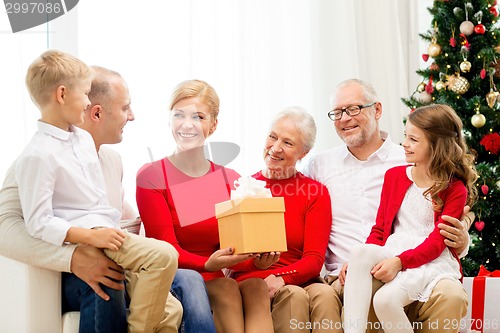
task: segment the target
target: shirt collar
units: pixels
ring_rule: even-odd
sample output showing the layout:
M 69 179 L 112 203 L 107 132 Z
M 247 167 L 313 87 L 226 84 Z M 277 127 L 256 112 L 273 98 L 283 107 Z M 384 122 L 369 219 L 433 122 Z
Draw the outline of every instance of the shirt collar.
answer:
M 385 161 L 389 155 L 390 151 L 390 147 L 392 143 L 390 136 L 387 132 L 383 131 L 380 131 L 380 134 L 383 141 L 383 142 L 382 146 L 369 158 L 372 158 L 372 156 L 377 156 L 381 161 Z
M 63 130 L 53 125 L 43 122 L 39 120 L 37 124 L 39 133 L 40 132 L 49 135 L 57 139 L 64 141 L 68 141 L 76 130 L 75 126 L 70 125 L 70 130 L 68 131 Z
M 372 160 L 370 159 L 377 158 L 381 160 L 381 161 L 385 161 L 389 155 L 390 151 L 390 146 L 392 143 L 390 136 L 387 132 L 383 131 L 380 131 L 381 139 L 382 137 L 383 142 L 382 146 L 370 156 L 367 160 Z M 341 156 L 343 159 L 350 158 L 355 160 L 359 160 L 348 150 L 346 143 L 342 147 Z

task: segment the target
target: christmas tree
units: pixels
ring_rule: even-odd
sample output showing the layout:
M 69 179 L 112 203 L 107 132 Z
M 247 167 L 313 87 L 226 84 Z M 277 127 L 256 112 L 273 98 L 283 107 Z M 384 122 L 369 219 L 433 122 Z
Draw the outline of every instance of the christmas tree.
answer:
M 464 126 L 464 133 L 470 150 L 476 157 L 476 166 L 479 176 L 477 183 L 479 197 L 472 209 L 476 216 L 469 232 L 472 240 L 468 255 L 462 261 L 465 276 L 476 276 L 480 265 L 484 265 L 488 270 L 500 269 L 500 168 L 499 164 L 500 142 L 500 94 L 497 89 L 500 79 L 500 30 L 497 26 L 498 12 L 496 0 L 435 0 L 432 7 L 428 9 L 432 16 L 431 28 L 425 33 L 420 34 L 421 38 L 429 43 L 428 53 L 422 54 L 423 60 L 429 63 L 429 67 L 416 71 L 422 77 L 422 81 L 416 88 L 415 92 L 408 98 L 403 98 L 403 102 L 412 109 L 431 103 L 440 103 L 450 105 L 462 119 Z

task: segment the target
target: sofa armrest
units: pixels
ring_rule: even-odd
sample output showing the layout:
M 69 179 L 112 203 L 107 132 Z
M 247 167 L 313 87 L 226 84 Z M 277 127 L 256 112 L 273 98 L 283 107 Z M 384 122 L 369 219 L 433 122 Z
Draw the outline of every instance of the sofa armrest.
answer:
M 0 265 L 1 269 L 0 278 L 0 295 L 2 295 L 0 303 L 0 332 L 15 332 L 24 333 L 43 332 L 60 333 L 62 325 L 61 322 L 61 273 L 32 266 L 1 256 L 0 257 Z

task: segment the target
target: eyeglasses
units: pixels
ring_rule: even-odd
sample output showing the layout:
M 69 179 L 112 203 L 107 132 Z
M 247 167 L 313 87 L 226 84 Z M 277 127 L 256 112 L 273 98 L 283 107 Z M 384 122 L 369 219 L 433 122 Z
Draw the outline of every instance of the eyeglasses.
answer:
M 342 114 L 345 112 L 348 116 L 354 116 L 359 115 L 362 109 L 370 107 L 376 104 L 376 102 L 375 102 L 367 104 L 363 105 L 354 105 L 340 109 L 336 109 L 328 112 L 328 116 L 332 121 L 339 120 L 342 118 Z

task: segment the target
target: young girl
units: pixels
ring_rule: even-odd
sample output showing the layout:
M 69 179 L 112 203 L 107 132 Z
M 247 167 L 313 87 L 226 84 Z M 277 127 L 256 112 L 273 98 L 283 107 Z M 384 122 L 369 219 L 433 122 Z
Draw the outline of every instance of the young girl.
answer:
M 457 218 L 461 216 L 465 204 L 472 205 L 477 194 L 474 184 L 477 177 L 473 164 L 473 158 L 468 152 L 462 132 L 462 122 L 453 109 L 445 105 L 429 105 L 417 109 L 409 115 L 406 125 L 406 138 L 403 144 L 407 162 L 413 165 L 396 167 L 388 170 L 385 176 L 376 223 L 367 239 L 366 243 L 353 249 L 350 258 L 344 292 L 345 310 L 344 319 L 345 333 L 362 332 L 368 327 L 367 318 L 372 292 L 372 277 L 385 283 L 373 296 L 373 306 L 384 332 L 414 332 L 404 311 L 404 307 L 416 300 L 423 302 L 427 300 L 437 282 L 442 279 L 454 279 L 458 280 L 462 278 L 460 262 L 454 250 L 446 247 L 437 225 L 444 222 L 441 218 L 442 214 Z

